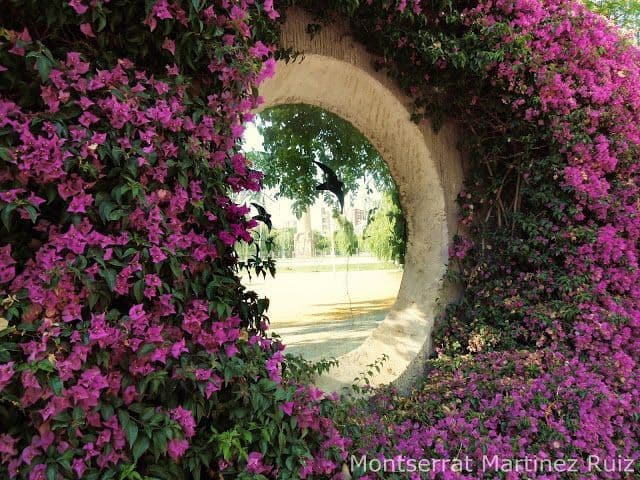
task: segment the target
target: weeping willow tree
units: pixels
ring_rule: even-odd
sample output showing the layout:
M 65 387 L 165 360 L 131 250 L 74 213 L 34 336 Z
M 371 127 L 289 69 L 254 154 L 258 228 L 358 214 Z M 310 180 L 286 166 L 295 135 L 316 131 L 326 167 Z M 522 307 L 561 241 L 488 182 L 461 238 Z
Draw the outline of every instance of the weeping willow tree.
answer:
M 340 255 L 351 256 L 357 252 L 358 248 L 358 239 L 355 233 L 353 224 L 348 220 L 341 216 L 337 216 L 336 219 L 338 228 L 334 233 L 334 238 L 336 253 Z
M 405 219 L 399 206 L 399 200 L 397 192 L 394 192 L 385 194 L 379 208 L 372 212 L 367 226 L 364 232 L 364 247 L 381 260 L 388 260 L 402 264 L 404 264 L 406 237 L 407 232 Z

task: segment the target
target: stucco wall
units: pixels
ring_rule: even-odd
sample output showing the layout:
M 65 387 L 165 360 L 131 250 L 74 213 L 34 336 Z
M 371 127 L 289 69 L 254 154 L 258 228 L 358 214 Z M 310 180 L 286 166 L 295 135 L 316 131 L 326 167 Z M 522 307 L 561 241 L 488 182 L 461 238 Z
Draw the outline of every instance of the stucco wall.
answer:
M 456 148 L 456 133 L 448 126 L 434 134 L 429 124 L 419 126 L 410 120 L 411 99 L 402 93 L 386 75 L 372 69 L 373 57 L 349 35 L 347 26 L 339 24 L 324 27 L 313 39 L 305 32 L 310 19 L 302 10 L 289 9 L 283 33 L 282 45 L 304 53 L 304 57 L 289 63 L 279 62 L 275 76 L 263 84 L 259 92 L 265 99 L 262 109 L 280 104 L 303 103 L 319 106 L 346 119 L 362 132 L 383 156 L 398 187 L 408 226 L 408 239 L 405 270 L 397 300 L 389 315 L 361 346 L 340 358 L 340 365 L 317 383 L 326 390 L 336 390 L 349 383 L 370 364 L 385 354 L 389 357 L 381 372 L 373 377 L 373 384 L 394 382 L 401 389 L 407 388 L 422 372 L 425 358 L 432 352 L 431 334 L 438 300 L 443 303 L 448 295 L 442 288 L 442 277 L 445 271 L 449 246 L 457 226 L 455 199 L 461 188 L 463 175 L 461 155 Z

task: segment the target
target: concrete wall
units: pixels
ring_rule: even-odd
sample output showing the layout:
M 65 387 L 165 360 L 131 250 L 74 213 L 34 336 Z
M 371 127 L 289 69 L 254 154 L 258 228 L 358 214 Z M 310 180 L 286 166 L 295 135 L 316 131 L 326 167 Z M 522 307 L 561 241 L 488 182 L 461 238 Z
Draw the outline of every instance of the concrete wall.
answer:
M 405 271 L 396 303 L 385 320 L 360 347 L 339 358 L 341 365 L 317 382 L 324 390 L 336 390 L 349 383 L 384 353 L 390 357 L 381 371 L 372 378 L 375 385 L 393 382 L 401 389 L 407 389 L 415 379 L 421 376 L 425 359 L 432 351 L 431 333 L 433 327 L 437 300 L 447 302 L 442 287 L 442 277 L 445 271 L 449 246 L 457 227 L 455 199 L 461 188 L 463 175 L 461 155 L 456 148 L 456 132 L 447 126 L 435 135 L 429 125 L 419 126 L 410 120 L 411 99 L 404 95 L 386 75 L 373 70 L 373 57 L 349 35 L 348 26 L 339 24 L 323 27 L 319 34 L 311 38 L 305 31 L 311 20 L 304 11 L 290 8 L 283 32 L 283 45 L 305 53 L 302 59 L 289 63 L 279 62 L 276 75 L 261 86 L 260 94 L 266 99 L 262 109 L 281 104 L 303 103 L 319 106 L 346 119 L 362 132 L 378 150 L 387 163 L 400 192 L 401 201 L 408 225 L 408 240 Z

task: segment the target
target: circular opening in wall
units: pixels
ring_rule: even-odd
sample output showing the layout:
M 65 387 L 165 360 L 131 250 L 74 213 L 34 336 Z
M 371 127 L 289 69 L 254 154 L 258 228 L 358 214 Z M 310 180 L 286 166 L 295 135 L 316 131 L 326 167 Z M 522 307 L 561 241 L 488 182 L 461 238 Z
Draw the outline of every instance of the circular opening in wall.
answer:
M 278 105 L 305 104 L 320 107 L 349 122 L 370 141 L 386 163 L 397 187 L 407 226 L 407 237 L 404 270 L 395 302 L 386 316 L 358 347 L 339 357 L 339 365 L 317 380 L 316 384 L 326 390 L 338 390 L 352 382 L 385 354 L 388 359 L 380 370 L 374 369 L 370 381 L 373 386 L 393 382 L 400 390 L 409 389 L 415 380 L 422 377 L 424 362 L 432 351 L 431 333 L 440 302 L 445 303 L 450 296 L 442 290 L 442 279 L 446 269 L 449 245 L 457 226 L 456 198 L 461 188 L 463 175 L 461 158 L 456 146 L 458 138 L 454 130 L 446 126 L 435 133 L 429 124 L 418 125 L 412 121 L 412 99 L 402 93 L 392 79 L 373 68 L 375 58 L 349 35 L 349 25 L 338 22 L 325 26 L 313 36 L 308 35 L 307 26 L 315 20 L 300 9 L 287 9 L 287 19 L 282 28 L 280 44 L 286 50 L 304 53 L 293 61 L 279 61 L 274 76 L 260 85 L 260 94 L 264 100 L 262 111 Z
M 246 262 L 257 253 L 275 258 L 277 269 L 276 276 L 245 276 L 244 285 L 269 300 L 270 331 L 280 337 L 290 353 L 312 361 L 339 357 L 359 347 L 388 314 L 396 300 L 402 277 L 406 238 L 406 224 L 401 208 L 397 189 L 386 164 L 374 146 L 349 122 L 321 108 L 303 104 L 276 106 L 261 113 L 245 134 L 245 152 L 256 168 L 264 173 L 263 190 L 242 200 L 252 205 L 253 213 L 262 223 L 254 231 L 255 243 L 240 245 L 237 250 L 241 261 Z

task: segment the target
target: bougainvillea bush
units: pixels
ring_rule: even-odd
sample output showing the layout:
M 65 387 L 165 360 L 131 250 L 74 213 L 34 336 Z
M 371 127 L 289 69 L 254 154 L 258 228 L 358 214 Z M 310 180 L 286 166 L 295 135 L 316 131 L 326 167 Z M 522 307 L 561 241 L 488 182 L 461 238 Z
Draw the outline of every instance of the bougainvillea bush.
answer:
M 640 274 L 638 269 L 640 102 L 640 52 L 605 20 L 570 0 L 426 1 L 414 0 L 318 1 L 188 0 L 3 0 L 0 19 L 0 477 L 38 479 L 338 478 L 348 452 L 398 459 L 470 457 L 475 461 L 463 474 L 443 466 L 440 478 L 523 478 L 524 473 L 483 471 L 480 456 L 576 458 L 581 472 L 526 472 L 528 478 L 631 478 L 638 473 L 585 471 L 589 455 L 638 460 L 640 449 Z M 424 385 L 406 399 L 384 390 L 368 404 L 342 405 L 302 382 L 301 367 L 285 363 L 281 344 L 264 339 L 266 302 L 241 287 L 234 243 L 251 240 L 250 211 L 230 200 L 234 191 L 259 189 L 260 177 L 238 151 L 238 140 L 258 101 L 256 86 L 275 71 L 279 22 L 294 2 L 319 14 L 319 24 L 335 15 L 350 19 L 353 32 L 380 59 L 379 63 L 415 100 L 415 120 L 450 121 L 458 125 L 469 162 L 469 178 L 460 199 L 463 231 L 451 252 L 452 276 L 464 286 L 464 298 L 447 308 L 435 340 L 440 358 L 432 362 Z M 407 473 L 352 472 L 355 478 L 407 478 Z
M 435 338 L 440 358 L 431 364 L 423 386 L 405 400 L 390 392 L 380 393 L 378 413 L 350 427 L 356 451 L 388 458 L 471 458 L 469 468 L 462 473 L 440 463 L 442 478 L 637 478 L 640 473 L 640 275 L 638 265 L 640 222 L 640 50 L 603 18 L 591 13 L 580 2 L 549 0 L 466 2 L 365 2 L 352 13 L 353 33 L 381 58 L 378 64 L 415 98 L 415 119 L 429 118 L 437 125 L 445 118 L 459 126 L 470 169 L 464 192 L 460 193 L 461 233 L 451 252 L 452 277 L 464 287 L 464 298 L 448 307 Z M 576 462 L 562 470 L 530 467 L 525 471 L 497 471 L 481 462 L 495 455 L 500 459 L 568 459 Z M 407 478 L 408 473 L 386 474 L 381 478 Z M 620 467 L 619 459 L 628 459 L 633 471 Z
M 344 442 L 324 413 L 326 401 L 318 391 L 283 378 L 281 345 L 264 339 L 265 302 L 241 287 L 233 244 L 240 240 L 251 241 L 249 230 L 257 223 L 247 216 L 248 208 L 230 201 L 232 192 L 259 189 L 260 174 L 251 170 L 235 146 L 258 101 L 252 89 L 274 71 L 269 48 L 257 40 L 251 24 L 275 15 L 270 6 L 252 2 L 2 1 L 0 31 L 0 293 L 2 298 L 0 334 L 0 477 L 37 479 L 78 478 L 221 478 L 259 478 L 276 473 L 283 478 L 298 478 L 301 467 L 310 473 L 324 472 L 344 456 Z

